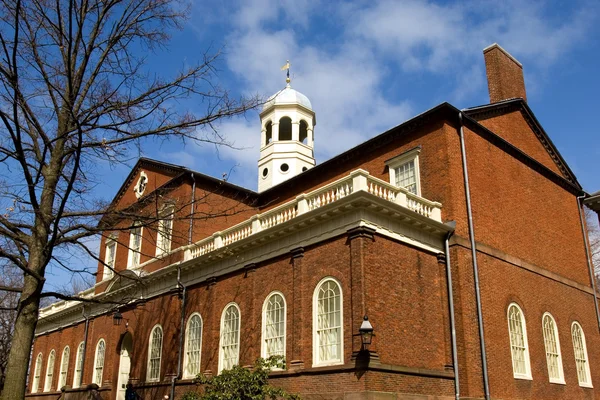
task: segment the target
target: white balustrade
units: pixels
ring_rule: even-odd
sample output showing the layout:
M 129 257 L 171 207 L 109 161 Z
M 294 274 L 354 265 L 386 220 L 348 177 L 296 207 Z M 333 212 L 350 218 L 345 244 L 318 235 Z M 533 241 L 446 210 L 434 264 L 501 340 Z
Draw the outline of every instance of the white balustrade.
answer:
M 185 259 L 196 258 L 220 248 L 244 239 L 263 230 L 282 224 L 303 214 L 339 200 L 355 192 L 364 191 L 387 201 L 395 203 L 421 215 L 441 222 L 441 204 L 430 201 L 380 179 L 373 177 L 366 171 L 360 170 L 353 171 L 350 175 L 315 190 L 307 194 L 301 194 L 291 201 L 283 204 L 262 214 L 258 214 L 243 222 L 222 232 L 217 232 L 210 237 L 200 241 L 186 251 Z

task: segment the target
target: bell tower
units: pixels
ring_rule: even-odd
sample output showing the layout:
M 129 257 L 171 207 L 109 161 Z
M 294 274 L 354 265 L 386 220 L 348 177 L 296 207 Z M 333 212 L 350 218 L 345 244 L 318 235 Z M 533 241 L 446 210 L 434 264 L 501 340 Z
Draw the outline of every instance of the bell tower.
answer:
M 264 105 L 260 114 L 261 126 L 261 138 L 260 157 L 258 163 L 258 192 L 264 191 L 311 168 L 315 165 L 314 152 L 314 127 L 316 123 L 316 118 L 310 102 L 306 96 L 291 88 L 289 74 L 289 61 L 282 69 L 288 70 L 285 88 L 272 96 Z

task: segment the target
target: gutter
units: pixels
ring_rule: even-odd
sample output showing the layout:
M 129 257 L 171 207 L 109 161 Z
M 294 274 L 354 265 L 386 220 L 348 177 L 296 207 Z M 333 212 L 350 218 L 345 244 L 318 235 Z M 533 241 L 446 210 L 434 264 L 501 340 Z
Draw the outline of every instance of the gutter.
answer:
M 473 220 L 470 193 L 466 154 L 463 124 L 463 113 L 459 112 L 459 119 L 460 131 L 459 129 L 462 163 L 463 169 L 466 203 L 468 218 L 469 234 L 473 267 L 478 323 L 480 342 L 480 347 L 485 400 L 490 400 L 489 381 L 488 376 L 486 351 L 481 301 L 479 274 L 478 268 Z
M 449 241 L 450 237 L 454 234 L 454 230 L 456 226 L 456 222 L 454 220 L 447 224 L 454 228 L 446 236 L 444 243 L 445 258 L 446 264 L 446 269 L 448 292 L 448 301 L 451 329 L 451 333 L 452 353 L 455 384 L 455 399 L 460 400 L 460 385 L 459 378 L 458 357 L 456 333 L 456 328 L 454 308 L 452 275 L 450 258 Z
M 585 196 L 578 196 L 577 201 L 579 214 L 582 233 L 585 249 L 586 257 L 590 279 L 593 291 L 593 295 L 597 321 L 599 332 L 600 330 L 600 314 L 597 295 L 596 284 L 596 278 L 594 274 L 591 256 L 590 248 L 588 242 L 588 236 L 585 227 L 584 219 L 583 217 L 582 202 Z
M 82 387 L 83 375 L 84 377 L 85 360 L 87 344 L 88 339 L 89 323 L 90 318 L 85 313 L 85 307 L 82 307 L 82 314 L 85 319 L 84 337 L 83 344 L 82 358 L 81 362 L 82 362 L 81 372 L 79 378 L 78 387 Z M 77 359 L 77 354 L 76 357 Z
M 187 287 L 182 284 L 181 277 L 181 265 L 178 265 L 177 285 L 177 289 L 181 290 L 180 325 L 178 351 L 177 372 L 176 376 L 172 378 L 170 399 L 175 399 L 175 387 L 176 381 L 181 379 L 182 375 L 182 368 L 183 348 L 184 342 L 185 320 L 186 299 L 187 291 Z
M 191 173 L 191 177 L 193 181 L 192 190 L 191 203 L 190 218 L 188 234 L 188 245 L 192 245 L 193 225 L 193 218 L 195 210 L 195 194 L 196 184 L 195 175 L 192 171 Z

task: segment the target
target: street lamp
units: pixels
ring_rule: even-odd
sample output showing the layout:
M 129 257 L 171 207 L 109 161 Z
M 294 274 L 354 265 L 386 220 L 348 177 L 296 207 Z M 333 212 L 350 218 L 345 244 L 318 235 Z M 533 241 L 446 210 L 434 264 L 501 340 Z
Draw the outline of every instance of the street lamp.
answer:
M 372 325 L 369 321 L 368 316 L 364 315 L 363 321 L 359 329 L 359 335 L 360 333 L 363 348 L 367 349 L 368 345 L 372 344 L 372 337 L 374 336 L 373 331 L 374 330 Z

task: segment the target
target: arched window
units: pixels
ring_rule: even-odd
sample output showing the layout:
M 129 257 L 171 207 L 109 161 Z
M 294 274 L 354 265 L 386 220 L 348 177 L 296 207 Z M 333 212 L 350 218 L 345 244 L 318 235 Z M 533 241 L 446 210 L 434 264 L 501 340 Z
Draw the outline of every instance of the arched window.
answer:
M 46 374 L 44 386 L 44 392 L 48 392 L 51 390 L 52 386 L 53 374 L 55 363 L 55 350 L 51 350 L 51 351 L 48 358 L 47 365 Z
M 272 122 L 270 121 L 268 121 L 265 126 L 266 131 L 265 144 L 266 145 L 272 142 Z
M 286 304 L 282 293 L 278 292 L 274 292 L 266 298 L 263 306 L 262 331 L 262 342 L 261 351 L 263 359 L 273 356 L 285 356 L 286 342 Z
M 81 384 L 81 375 L 83 367 L 84 355 L 84 342 L 82 341 L 79 345 L 77 350 L 75 362 L 75 371 L 73 381 L 73 388 L 78 388 Z
M 200 314 L 194 312 L 187 321 L 186 332 L 184 368 L 184 378 L 193 378 L 200 373 L 201 352 L 203 323 Z
M 578 322 L 573 322 L 571 330 L 574 350 L 579 385 L 585 387 L 592 387 L 591 377 L 588 359 L 585 337 L 582 328 Z
M 70 350 L 69 346 L 65 346 L 65 347 L 63 351 L 61 359 L 61 363 L 59 379 L 57 389 L 59 390 L 64 386 L 66 385 L 67 381 L 68 363 L 69 365 Z
M 334 278 L 328 277 L 320 281 L 315 290 L 313 298 L 313 363 L 316 365 L 327 365 L 343 363 L 343 308 L 341 286 Z
M 556 324 L 554 319 L 551 314 L 545 313 L 542 320 L 542 324 L 548 372 L 550 382 L 555 383 L 565 383 L 564 379 L 562 362 L 559 338 Z
M 218 369 L 219 373 L 223 370 L 229 369 L 238 364 L 239 360 L 240 326 L 240 311 L 238 305 L 235 303 L 231 303 L 224 308 L 221 320 L 221 328 L 219 354 L 219 364 Z
M 100 339 L 97 344 L 95 353 L 94 370 L 93 379 L 92 383 L 99 385 L 97 386 L 102 386 L 103 372 L 104 367 L 105 353 L 106 345 L 104 339 Z
M 531 374 L 528 347 L 525 319 L 521 310 L 517 304 L 513 303 L 508 307 L 508 313 L 507 313 L 513 369 L 513 377 L 521 379 L 531 379 Z
M 302 120 L 301 119 L 299 126 L 299 141 L 305 144 L 307 144 L 308 136 L 308 125 L 306 121 Z
M 152 330 L 150 337 L 149 344 L 148 356 L 147 377 L 147 381 L 160 381 L 160 373 L 163 337 L 163 331 L 161 325 L 156 325 Z
M 285 140 L 292 140 L 292 122 L 290 118 L 288 117 L 282 117 L 279 122 L 279 139 L 280 141 Z
M 34 377 L 33 379 L 31 391 L 32 393 L 36 393 L 39 391 L 40 387 L 41 376 L 43 357 L 42 353 L 40 352 L 36 358 L 34 373 Z

